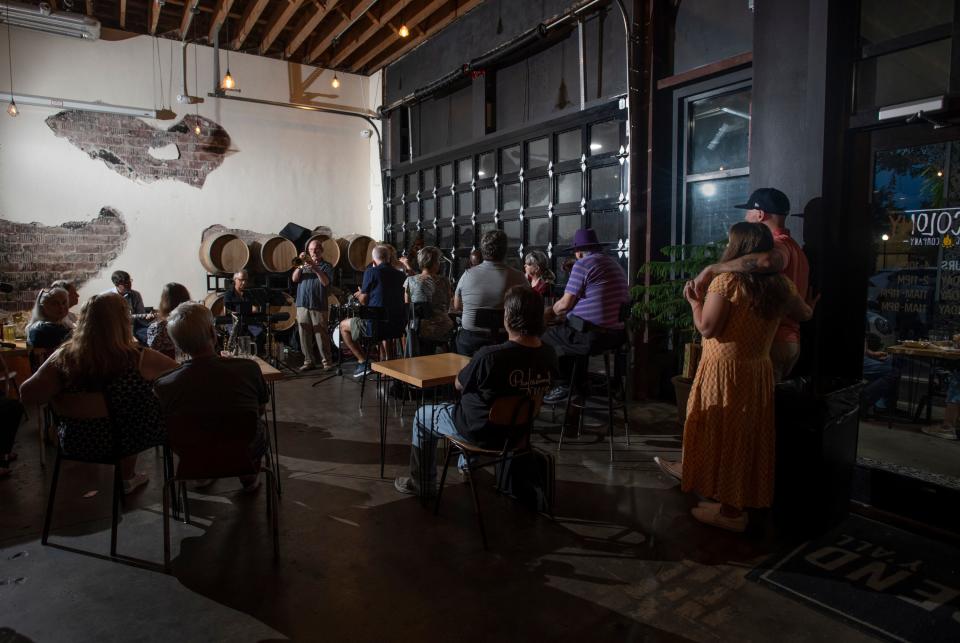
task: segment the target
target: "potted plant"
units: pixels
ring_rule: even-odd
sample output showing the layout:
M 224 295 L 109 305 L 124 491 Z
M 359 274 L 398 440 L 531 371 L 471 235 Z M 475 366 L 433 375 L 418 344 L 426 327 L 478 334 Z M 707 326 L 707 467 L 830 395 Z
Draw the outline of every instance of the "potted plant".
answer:
M 698 275 L 703 268 L 718 261 L 723 252 L 725 243 L 687 244 L 666 246 L 659 251 L 666 259 L 646 262 L 639 270 L 636 284 L 631 290 L 633 302 L 630 318 L 635 325 L 649 324 L 667 331 L 672 347 L 683 347 L 683 351 L 677 351 L 677 369 L 679 373 L 671 379 L 676 394 L 679 422 L 684 424 L 687 400 L 701 354 L 700 337 L 694 326 L 691 309 L 683 294 L 684 284 Z

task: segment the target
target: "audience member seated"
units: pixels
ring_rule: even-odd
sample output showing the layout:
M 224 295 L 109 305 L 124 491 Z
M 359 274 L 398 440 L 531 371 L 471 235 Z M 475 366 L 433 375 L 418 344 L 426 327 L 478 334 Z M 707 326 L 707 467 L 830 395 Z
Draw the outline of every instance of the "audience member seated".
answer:
M 342 340 L 356 357 L 358 362 L 354 377 L 360 380 L 368 371 L 368 357 L 358 343 L 364 338 L 377 338 L 383 340 L 402 337 L 406 322 L 406 313 L 404 301 L 404 287 L 405 273 L 397 270 L 390 263 L 391 249 L 382 243 L 373 248 L 373 265 L 365 271 L 362 284 L 354 295 L 361 305 L 383 309 L 384 321 L 369 320 L 358 317 L 349 318 L 341 322 L 340 329 Z M 385 355 L 389 359 L 389 346 L 384 346 Z
M 71 309 L 79 303 L 79 294 L 75 284 L 71 281 L 62 279 L 56 281 L 51 284 L 51 288 L 62 288 L 67 291 L 69 298 L 69 308 Z M 67 316 L 61 322 L 71 330 L 76 326 L 77 316 L 72 312 L 68 312 Z
M 554 273 L 549 268 L 548 258 L 545 253 L 538 251 L 532 251 L 526 255 L 524 262 L 525 275 L 530 285 L 537 293 L 546 298 L 550 295 L 550 289 L 552 285 L 556 280 Z
M 128 305 L 132 320 L 132 327 L 134 336 L 140 344 L 146 346 L 147 342 L 147 328 L 154 318 L 154 313 L 146 313 L 141 293 L 132 289 L 132 278 L 126 271 L 118 270 L 111 274 L 111 280 L 114 285 L 112 289 L 106 291 L 102 294 L 114 293 L 120 295 Z
M 775 450 L 774 399 L 775 376 L 770 350 L 783 315 L 802 322 L 812 317 L 812 309 L 798 294 L 793 282 L 781 273 L 726 272 L 713 279 L 703 300 L 698 298 L 694 280 L 685 284 L 684 295 L 691 307 L 695 326 L 704 338 L 703 353 L 691 389 L 683 435 L 682 470 L 677 464 L 657 461 L 666 473 L 680 477 L 683 490 L 717 502 L 702 502 L 692 509 L 693 516 L 701 522 L 740 533 L 746 528 L 748 518 L 745 509 L 770 507 L 773 497 Z M 771 251 L 774 243 L 773 233 L 762 223 L 738 222 L 731 227 L 728 246 L 721 261 L 731 261 L 751 253 Z
M 11 386 L 10 374 L 2 354 L 0 354 L 0 367 L 3 373 L 5 386 L 0 399 L 0 479 L 10 476 L 10 465 L 17 458 L 17 454 L 13 451 L 14 440 L 23 415 L 23 406 L 20 401 L 9 397 Z
M 867 382 L 861 391 L 862 410 L 869 413 L 872 409 L 895 411 L 896 407 L 897 391 L 901 372 L 893 366 L 893 361 L 882 349 L 881 338 L 874 333 L 867 333 L 864 344 L 863 377 Z
M 41 289 L 36 298 L 30 321 L 27 327 L 27 340 L 32 347 L 50 350 L 57 349 L 72 331 L 63 323 L 69 312 L 69 292 L 62 288 Z
M 417 258 L 421 270 L 421 274 L 408 277 L 404 283 L 406 303 L 427 304 L 431 313 L 419 320 L 418 335 L 421 340 L 433 344 L 447 341 L 453 328 L 453 322 L 448 313 L 451 301 L 450 285 L 447 279 L 440 276 L 441 252 L 437 247 L 430 246 L 420 249 Z
M 121 455 L 124 490 L 127 494 L 147 482 L 147 475 L 135 471 L 137 454 L 147 448 L 164 444 L 165 438 L 158 400 L 151 389 L 153 380 L 177 366 L 175 361 L 151 349 L 140 347 L 132 336 L 129 306 L 117 293 L 92 296 L 84 305 L 73 335 L 20 387 L 23 404 L 45 404 L 62 393 L 102 392 L 111 411 L 110 417 L 87 420 L 61 420 L 57 428 L 62 452 L 68 456 L 92 460 L 106 460 Z M 112 425 L 119 429 L 119 452 L 114 452 Z
M 483 262 L 483 255 L 479 249 L 475 249 L 470 252 L 469 257 L 469 261 L 467 269 L 473 268 L 479 265 Z
M 545 401 L 555 403 L 565 400 L 573 385 L 573 394 L 583 394 L 588 380 L 588 357 L 623 345 L 626 341 L 624 322 L 620 319 L 621 307 L 630 300 L 625 271 L 616 260 L 602 251 L 605 244 L 599 242 L 594 230 L 588 228 L 576 231 L 572 246 L 567 250 L 574 253 L 576 261 L 573 265 L 562 297 L 544 312 L 549 324 L 566 315 L 565 323 L 548 328 L 542 340 L 555 348 L 560 360 L 561 378 L 569 378 L 575 363 L 577 364 L 577 382 L 560 384 L 546 396 Z
M 147 346 L 173 359 L 176 359 L 176 349 L 168 333 L 168 317 L 173 310 L 182 303 L 190 300 L 190 295 L 186 287 L 181 284 L 172 282 L 165 285 L 162 291 L 156 314 L 157 318 L 149 326 L 147 330 Z
M 191 358 L 174 370 L 157 379 L 153 389 L 159 399 L 163 415 L 168 418 L 180 415 L 216 414 L 214 407 L 240 411 L 249 410 L 257 412 L 261 418 L 269 396 L 267 387 L 258 365 L 253 360 L 221 357 L 216 352 L 217 336 L 211 311 L 200 303 L 186 302 L 179 305 L 170 315 L 167 322 L 167 331 L 177 348 Z M 265 431 L 261 420 L 261 428 L 248 451 L 253 462 L 260 462 L 266 451 Z M 245 490 L 254 490 L 258 484 L 258 475 L 240 478 Z
M 558 373 L 557 360 L 553 349 L 541 342 L 540 335 L 543 330 L 543 301 L 541 296 L 526 286 L 514 286 L 508 290 L 504 303 L 504 323 L 509 339 L 503 344 L 481 348 L 457 377 L 455 386 L 461 393 L 460 402 L 422 406 L 416 412 L 412 435 L 410 477 L 400 477 L 395 480 L 396 491 L 408 494 L 421 494 L 418 486 L 421 458 L 429 478 L 428 494 L 432 494 L 436 486 L 435 448 L 439 436 L 458 436 L 485 448 L 502 448 L 506 436 L 487 424 L 492 402 L 502 397 L 523 395 L 538 398 L 545 393 Z
M 503 231 L 494 230 L 484 233 L 481 239 L 480 249 L 483 259 L 482 263 L 464 272 L 456 287 L 453 305 L 454 310 L 462 312 L 462 326 L 457 338 L 457 352 L 463 355 L 473 355 L 479 348 L 494 343 L 496 338 L 492 336 L 489 330 L 476 325 L 476 310 L 481 309 L 503 309 L 504 293 L 514 285 L 526 285 L 527 281 L 522 273 L 506 265 L 504 261 L 507 251 L 507 236 Z

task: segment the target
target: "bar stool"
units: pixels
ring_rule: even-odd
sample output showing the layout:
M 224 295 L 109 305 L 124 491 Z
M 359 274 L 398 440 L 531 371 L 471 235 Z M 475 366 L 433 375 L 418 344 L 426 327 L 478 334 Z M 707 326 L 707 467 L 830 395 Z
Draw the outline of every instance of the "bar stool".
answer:
M 587 357 L 588 383 L 581 402 L 574 401 L 573 385 L 579 372 L 580 361 L 575 362 L 570 375 L 571 386 L 565 404 L 565 411 L 558 443 L 558 453 L 562 448 L 564 436 L 567 428 L 570 409 L 576 407 L 579 411 L 577 439 L 581 437 L 584 421 L 584 416 L 587 411 L 606 410 L 609 445 L 610 462 L 614 461 L 613 441 L 614 437 L 614 410 L 622 409 L 626 441 L 626 445 L 630 446 L 626 388 L 626 376 L 629 353 L 629 341 L 621 346 L 614 349 L 609 349 Z M 604 361 L 604 387 L 606 395 L 593 393 L 593 387 L 589 382 L 589 357 L 600 355 Z M 614 399 L 614 386 L 619 394 L 619 401 Z M 611 372 L 611 362 L 613 362 L 613 369 Z M 606 403 L 601 402 L 605 396 Z

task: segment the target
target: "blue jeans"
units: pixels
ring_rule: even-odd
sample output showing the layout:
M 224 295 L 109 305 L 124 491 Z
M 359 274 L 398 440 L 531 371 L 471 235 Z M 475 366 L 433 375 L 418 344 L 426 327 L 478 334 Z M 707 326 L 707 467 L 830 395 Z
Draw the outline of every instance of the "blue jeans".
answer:
M 415 412 L 412 435 L 412 444 L 414 448 L 419 450 L 421 460 L 420 467 L 425 469 L 429 482 L 434 482 L 436 478 L 436 466 L 435 461 L 436 445 L 440 436 L 448 436 L 460 438 L 466 440 L 466 436 L 460 434 L 454 421 L 453 414 L 455 407 L 454 403 L 422 406 Z M 415 480 L 419 479 L 420 469 L 411 462 L 411 475 Z

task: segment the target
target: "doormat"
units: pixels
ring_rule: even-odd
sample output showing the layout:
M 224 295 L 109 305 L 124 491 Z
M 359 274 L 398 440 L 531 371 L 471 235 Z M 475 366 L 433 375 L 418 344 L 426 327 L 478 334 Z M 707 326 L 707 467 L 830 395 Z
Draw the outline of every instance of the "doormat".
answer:
M 960 641 L 960 551 L 947 545 L 859 516 L 850 516 L 833 530 L 818 538 L 807 542 L 785 555 L 777 555 L 750 573 L 748 578 L 791 596 L 879 636 L 895 641 L 924 642 Z

